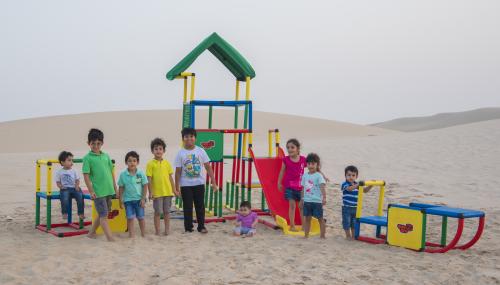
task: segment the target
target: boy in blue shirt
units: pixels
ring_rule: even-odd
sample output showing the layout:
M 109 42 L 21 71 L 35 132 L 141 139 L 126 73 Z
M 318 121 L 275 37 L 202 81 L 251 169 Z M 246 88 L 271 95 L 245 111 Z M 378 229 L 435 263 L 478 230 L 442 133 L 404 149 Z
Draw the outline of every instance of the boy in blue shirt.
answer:
M 314 153 L 307 154 L 306 160 L 308 172 L 303 174 L 301 183 L 303 187 L 301 203 L 303 203 L 304 228 L 305 238 L 309 237 L 310 228 L 312 217 L 314 217 L 318 219 L 320 227 L 320 238 L 325 239 L 325 222 L 323 218 L 323 207 L 326 203 L 326 190 L 325 192 L 326 182 L 323 176 L 319 171 L 320 163 L 320 159 L 318 155 Z
M 358 195 L 358 184 L 356 180 L 358 176 L 358 169 L 354 166 L 350 165 L 345 168 L 345 175 L 346 181 L 342 183 L 341 188 L 343 195 L 342 218 L 342 224 L 346 235 L 346 239 L 350 240 L 354 238 L 354 229 Z M 373 187 L 369 186 L 364 189 L 364 193 L 370 192 L 369 191 Z
M 127 219 L 127 225 L 130 239 L 135 237 L 134 224 L 134 219 L 137 218 L 139 225 L 142 237 L 145 237 L 145 230 L 144 211 L 146 199 L 148 180 L 144 172 L 138 169 L 137 166 L 139 162 L 139 157 L 138 153 L 134 151 L 129 151 L 124 158 L 127 165 L 127 169 L 121 172 L 118 182 L 121 204 L 121 208 L 125 207 Z

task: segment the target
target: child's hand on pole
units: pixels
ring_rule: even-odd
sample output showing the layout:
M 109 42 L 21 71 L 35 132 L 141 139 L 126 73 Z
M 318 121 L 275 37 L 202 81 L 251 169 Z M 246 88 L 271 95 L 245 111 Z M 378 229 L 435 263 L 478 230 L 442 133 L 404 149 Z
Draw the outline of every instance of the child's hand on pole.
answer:
M 218 185 L 217 187 L 216 183 L 212 183 L 212 188 L 214 192 L 217 192 L 218 190 Z

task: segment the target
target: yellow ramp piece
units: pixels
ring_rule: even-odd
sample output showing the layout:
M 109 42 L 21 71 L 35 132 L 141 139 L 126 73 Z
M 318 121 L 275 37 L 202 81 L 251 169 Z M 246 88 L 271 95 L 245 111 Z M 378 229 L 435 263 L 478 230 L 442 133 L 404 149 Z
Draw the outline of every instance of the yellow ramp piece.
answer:
M 387 240 L 388 244 L 415 250 L 419 250 L 423 248 L 423 221 L 424 217 L 422 212 L 419 210 L 395 207 L 394 206 L 389 208 L 388 213 Z
M 299 231 L 295 232 L 289 230 L 289 226 L 285 218 L 282 217 L 278 215 L 277 214 L 275 218 L 277 224 L 283 231 L 283 233 L 287 235 L 298 236 L 304 237 L 304 231 L 303 231 L 301 226 L 296 226 L 296 227 Z M 319 235 L 320 233 L 320 229 L 318 220 L 316 218 L 312 218 L 311 225 L 311 227 L 309 235 L 312 236 Z
M 127 221 L 125 212 L 125 208 L 121 209 L 120 207 L 120 203 L 118 199 L 112 199 L 112 207 L 108 215 L 108 223 L 112 232 L 117 233 L 122 233 L 127 231 Z M 95 209 L 94 203 L 92 201 L 92 222 L 94 222 L 98 215 Z M 96 232 L 98 234 L 103 234 L 102 227 L 99 227 Z

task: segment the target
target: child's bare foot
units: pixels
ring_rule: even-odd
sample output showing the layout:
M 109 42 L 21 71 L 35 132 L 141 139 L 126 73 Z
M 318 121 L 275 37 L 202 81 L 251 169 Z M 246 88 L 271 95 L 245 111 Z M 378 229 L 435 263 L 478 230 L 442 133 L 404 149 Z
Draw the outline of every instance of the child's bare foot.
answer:
M 165 236 L 168 236 L 169 234 L 170 233 L 166 231 L 162 234 Z
M 81 215 L 78 217 L 82 220 L 86 219 L 85 218 L 85 216 L 83 215 Z
M 108 239 L 108 242 L 116 242 L 116 239 L 112 237 Z
M 245 235 L 248 237 L 252 237 L 253 235 L 253 233 L 249 233 Z
M 86 236 L 91 239 L 96 239 L 96 233 L 90 233 Z
M 293 232 L 298 232 L 298 230 L 295 226 L 291 226 L 289 230 Z
M 141 237 L 145 238 L 143 237 L 145 237 L 145 234 L 143 233 L 141 233 Z
M 155 232 L 155 235 L 160 236 L 160 233 L 159 232 Z
M 62 217 L 63 220 L 67 220 L 68 219 L 68 215 L 67 214 L 63 214 Z

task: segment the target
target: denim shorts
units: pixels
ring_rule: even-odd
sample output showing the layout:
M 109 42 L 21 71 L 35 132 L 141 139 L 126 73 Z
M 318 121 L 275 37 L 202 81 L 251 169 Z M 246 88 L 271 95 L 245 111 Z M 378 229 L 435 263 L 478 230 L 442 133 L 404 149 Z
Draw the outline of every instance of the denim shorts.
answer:
M 132 219 L 136 218 L 140 220 L 144 219 L 144 208 L 142 208 L 140 204 L 141 200 L 136 200 L 134 201 L 128 201 L 124 203 L 126 212 L 127 219 Z
M 355 225 L 356 207 L 352 207 L 342 206 L 342 225 L 344 230 L 347 230 L 351 228 L 354 228 Z
M 285 199 L 287 200 L 291 200 L 300 201 L 301 199 L 301 190 L 296 190 L 288 188 L 285 191 Z
M 112 196 L 106 196 L 102 197 L 96 198 L 94 200 L 94 204 L 96 212 L 98 213 L 99 217 L 107 217 L 112 205 Z
M 303 216 L 308 217 L 306 216 L 311 216 L 316 218 L 318 219 L 322 219 L 323 217 L 323 210 L 322 203 L 306 202 L 304 202 L 303 207 Z
M 256 233 L 256 229 L 255 228 L 241 227 L 236 227 L 234 230 L 234 232 L 238 234 L 243 235 L 250 234 L 248 233 L 254 234 Z

